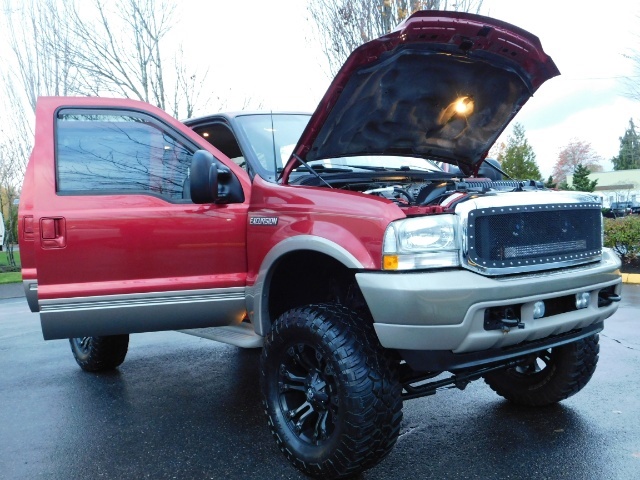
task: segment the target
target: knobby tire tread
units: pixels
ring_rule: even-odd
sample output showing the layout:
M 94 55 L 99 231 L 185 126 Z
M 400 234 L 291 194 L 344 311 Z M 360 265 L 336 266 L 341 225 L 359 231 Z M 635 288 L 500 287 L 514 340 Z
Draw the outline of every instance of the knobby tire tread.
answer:
M 390 352 L 381 347 L 371 323 L 364 320 L 348 309 L 338 305 L 319 304 L 291 310 L 276 320 L 266 340 L 263 352 L 261 377 L 263 381 L 269 375 L 265 368 L 268 363 L 271 348 L 278 346 L 289 333 L 305 329 L 315 332 L 325 340 L 338 357 L 350 404 L 362 406 L 360 413 L 349 412 L 340 446 L 324 461 L 318 464 L 304 462 L 288 447 L 278 431 L 268 406 L 267 395 L 263 393 L 263 402 L 271 431 L 280 449 L 294 466 L 308 475 L 319 478 L 345 478 L 356 474 L 379 463 L 392 449 L 398 437 L 402 418 L 401 386 L 398 380 L 397 363 Z
M 575 394 L 585 387 L 594 373 L 598 362 L 599 346 L 599 337 L 597 334 L 590 337 L 556 348 L 556 361 L 548 372 L 546 367 L 540 374 L 535 374 L 529 377 L 517 373 L 512 369 L 494 372 L 485 376 L 485 382 L 499 395 L 515 404 L 534 407 L 550 405 L 561 401 Z
M 88 352 L 88 356 L 76 351 L 76 347 L 73 343 L 74 339 L 70 339 L 73 353 L 77 363 L 83 370 L 91 372 L 97 372 L 113 370 L 124 362 L 128 349 L 129 339 L 129 335 L 115 335 L 113 336 L 91 337 Z

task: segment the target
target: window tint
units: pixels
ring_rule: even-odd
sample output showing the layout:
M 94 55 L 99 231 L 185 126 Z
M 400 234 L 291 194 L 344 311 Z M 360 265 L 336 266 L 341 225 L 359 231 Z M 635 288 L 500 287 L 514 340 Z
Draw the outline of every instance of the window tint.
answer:
M 188 192 L 183 192 L 187 179 L 193 152 L 147 116 L 140 114 L 96 114 L 94 109 L 90 114 L 60 112 L 57 121 L 57 191 L 65 193 L 81 192 L 90 193 L 150 193 L 173 199 L 188 198 Z

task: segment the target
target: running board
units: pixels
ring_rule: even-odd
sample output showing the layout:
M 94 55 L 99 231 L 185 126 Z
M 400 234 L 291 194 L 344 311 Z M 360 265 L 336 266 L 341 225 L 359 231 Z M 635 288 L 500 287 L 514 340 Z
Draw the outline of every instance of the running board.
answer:
M 261 348 L 263 345 L 263 337 L 256 334 L 253 327 L 250 323 L 243 322 L 237 325 L 218 327 L 200 328 L 184 330 L 178 330 L 179 332 L 224 343 L 244 348 Z

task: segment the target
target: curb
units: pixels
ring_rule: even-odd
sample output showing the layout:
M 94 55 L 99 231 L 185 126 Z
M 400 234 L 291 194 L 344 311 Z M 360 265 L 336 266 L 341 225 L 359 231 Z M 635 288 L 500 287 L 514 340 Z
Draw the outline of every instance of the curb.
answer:
M 621 273 L 623 283 L 632 284 L 640 284 L 640 274 L 626 273 Z

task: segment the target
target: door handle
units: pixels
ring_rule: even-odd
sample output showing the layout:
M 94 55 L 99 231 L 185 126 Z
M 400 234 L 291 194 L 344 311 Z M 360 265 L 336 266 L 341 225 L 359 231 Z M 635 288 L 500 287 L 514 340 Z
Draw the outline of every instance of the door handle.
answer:
M 66 223 L 64 217 L 56 217 L 52 218 L 44 217 L 40 219 L 40 228 L 41 244 L 43 248 L 51 249 L 52 248 L 64 248 L 66 245 Z

